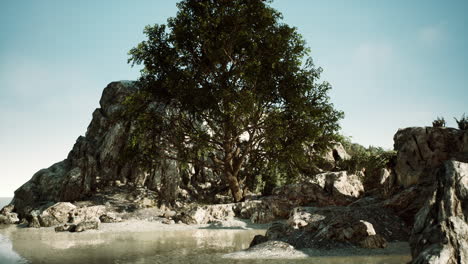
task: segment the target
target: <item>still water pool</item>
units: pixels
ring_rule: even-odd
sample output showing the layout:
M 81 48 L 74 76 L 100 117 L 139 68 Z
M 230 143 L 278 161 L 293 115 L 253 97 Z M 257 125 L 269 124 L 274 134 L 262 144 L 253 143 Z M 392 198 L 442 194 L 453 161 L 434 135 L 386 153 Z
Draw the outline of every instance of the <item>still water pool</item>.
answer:
M 386 255 L 368 256 L 345 256 L 311 257 L 304 259 L 249 260 L 229 259 L 223 258 L 224 254 L 247 248 L 253 237 L 257 234 L 264 234 L 266 230 L 224 229 L 205 229 L 164 227 L 148 230 L 144 223 L 140 223 L 141 229 L 132 225 L 130 231 L 121 231 L 119 226 L 98 231 L 89 231 L 82 233 L 55 233 L 52 228 L 19 228 L 15 226 L 0 226 L 0 264 L 15 264 L 22 263 L 45 264 L 85 263 L 90 264 L 122 264 L 127 263 L 134 264 L 199 263 L 215 264 L 250 263 L 267 264 L 288 263 L 345 264 L 396 264 L 406 263 L 411 260 L 407 248 L 398 249 Z
M 246 248 L 254 235 L 264 233 L 262 230 L 216 230 L 202 229 L 180 230 L 163 230 L 147 232 L 118 232 L 114 233 L 89 231 L 84 233 L 56 233 L 51 229 L 31 229 L 11 227 L 1 227 L 0 232 L 0 263 L 4 264 L 23 263 L 77 263 L 81 264 L 86 263 L 91 264 L 112 263 L 116 264 L 125 263 L 143 264 L 150 263 L 218 263 L 228 264 L 233 263 L 301 263 L 336 264 L 341 263 L 354 264 L 365 264 L 376 263 L 397 264 L 409 262 L 410 258 L 408 254 L 372 256 L 349 256 L 315 257 L 297 260 L 239 260 L 222 258 L 224 254 Z

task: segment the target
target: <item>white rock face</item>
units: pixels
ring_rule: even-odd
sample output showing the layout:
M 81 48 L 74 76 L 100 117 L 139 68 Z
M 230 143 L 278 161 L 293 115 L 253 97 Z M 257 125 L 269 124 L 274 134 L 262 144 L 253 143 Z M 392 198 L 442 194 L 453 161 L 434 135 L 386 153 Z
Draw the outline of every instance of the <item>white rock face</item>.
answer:
M 44 210 L 38 215 L 38 219 L 41 226 L 44 227 L 49 227 L 53 226 L 67 223 L 69 220 L 69 214 L 72 210 L 76 209 L 76 206 L 70 203 L 66 202 L 60 202 L 51 206 Z
M 433 195 L 423 208 L 418 212 L 410 240 L 414 264 L 457 264 L 468 263 L 468 163 L 463 163 L 455 161 L 447 161 L 436 175 L 437 181 Z
M 189 224 L 202 224 L 215 223 L 220 221 L 231 220 L 234 218 L 235 214 L 233 208 L 236 204 L 220 204 L 216 205 L 195 206 L 184 211 L 180 212 L 180 214 L 174 217 L 179 220 L 180 220 L 184 223 Z
M 334 194 L 357 198 L 361 196 L 364 192 L 364 187 L 360 176 L 356 174 L 349 174 L 345 171 L 341 171 L 339 172 L 329 172 L 316 175 L 311 181 L 312 183 L 316 183 L 322 188 L 330 191 Z

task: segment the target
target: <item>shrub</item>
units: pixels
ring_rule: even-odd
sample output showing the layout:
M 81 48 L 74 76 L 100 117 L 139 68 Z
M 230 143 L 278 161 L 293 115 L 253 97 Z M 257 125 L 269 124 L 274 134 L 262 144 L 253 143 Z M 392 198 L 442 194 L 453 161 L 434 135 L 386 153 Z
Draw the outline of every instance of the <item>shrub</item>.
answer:
M 383 168 L 387 168 L 392 166 L 392 161 L 393 163 L 396 156 L 396 152 L 392 151 L 384 150 L 383 148 L 370 146 L 369 148 L 362 148 L 357 151 L 355 149 L 353 154 L 350 159 L 341 161 L 339 165 L 340 169 L 345 170 L 349 172 L 355 173 L 359 171 L 365 171 L 365 175 L 376 172 Z
M 455 118 L 454 118 L 458 125 L 458 128 L 462 130 L 467 130 L 468 128 L 468 117 L 463 114 L 460 119 L 461 120 L 459 120 Z
M 396 151 L 390 150 L 386 150 L 380 147 L 376 147 L 370 146 L 367 148 L 355 143 L 351 143 L 350 140 L 345 138 L 342 143 L 351 158 L 347 160 L 340 161 L 337 166 L 339 170 L 345 170 L 351 173 L 357 174 L 359 172 L 363 172 L 363 182 L 366 188 L 373 188 L 377 186 L 379 181 L 379 177 L 382 169 L 394 167 L 396 159 Z
M 442 117 L 437 117 L 437 119 L 435 119 L 432 123 L 433 127 L 444 127 L 446 126 L 446 122 L 444 118 Z

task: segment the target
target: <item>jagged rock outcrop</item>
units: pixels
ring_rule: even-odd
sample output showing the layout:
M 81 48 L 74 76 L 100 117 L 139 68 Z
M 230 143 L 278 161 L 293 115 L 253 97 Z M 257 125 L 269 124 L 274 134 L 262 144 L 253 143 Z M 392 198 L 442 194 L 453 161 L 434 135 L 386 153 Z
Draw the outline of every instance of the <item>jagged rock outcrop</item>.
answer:
M 20 221 L 17 214 L 13 212 L 14 208 L 14 206 L 10 204 L 10 205 L 5 206 L 4 208 L 0 210 L 0 224 L 7 224 L 5 225 L 15 224 L 19 222 Z
M 312 178 L 311 182 L 316 184 L 320 186 L 323 190 L 329 193 L 337 200 L 342 200 L 343 203 L 348 203 L 360 197 L 364 192 L 364 187 L 361 179 L 363 175 L 356 174 L 352 174 L 345 171 L 341 171 L 339 172 L 329 172 L 316 175 Z M 340 204 L 341 202 L 337 203 Z
M 394 171 L 387 168 L 382 168 L 379 173 L 378 176 L 377 187 L 375 188 L 379 191 L 378 196 L 385 199 L 389 198 L 394 192 L 396 188 L 397 183 L 396 180 L 396 174 Z
M 110 222 L 118 222 L 119 218 L 113 214 L 107 212 L 106 207 L 101 205 L 77 207 L 76 205 L 68 202 L 61 202 L 54 204 L 48 204 L 33 210 L 25 217 L 28 219 L 30 227 L 51 227 L 61 225 L 65 225 L 58 228 L 61 231 L 66 231 L 61 229 L 66 229 L 73 225 L 76 226 L 82 223 L 89 222 L 101 222 L 100 219 L 104 219 Z
M 381 206 L 385 208 L 392 209 L 395 214 L 400 217 L 406 222 L 408 226 L 413 226 L 415 218 L 416 213 L 422 208 L 430 195 L 432 189 L 431 186 L 425 186 L 415 185 L 408 188 L 402 190 L 398 193 L 387 199 L 381 202 Z
M 340 206 L 350 204 L 358 199 L 364 192 L 363 186 L 360 177 L 354 174 L 349 174 L 344 171 L 339 172 L 332 172 L 319 174 L 308 180 L 295 184 L 291 184 L 273 189 L 273 195 L 256 200 L 252 200 L 240 203 L 235 206 L 238 217 L 250 219 L 254 223 L 268 223 L 280 219 L 287 219 L 292 209 L 299 206 L 316 206 L 320 207 L 327 206 Z
M 121 104 L 125 98 L 136 91 L 135 83 L 126 81 L 112 82 L 104 89 L 100 103 L 100 107 L 93 112 L 93 117 L 85 136 L 80 136 L 66 159 L 38 172 L 33 175 L 32 179 L 16 190 L 13 202 L 18 213 L 22 216 L 26 215 L 29 210 L 45 202 L 72 201 L 82 199 L 95 193 L 98 188 L 109 185 L 113 185 L 117 180 L 123 183 L 128 183 L 136 185 L 145 183 L 146 174 L 140 169 L 136 161 L 131 159 L 125 160 L 119 158 L 128 143 L 128 134 L 131 128 L 131 122 L 120 117 L 125 107 Z
M 240 218 L 249 219 L 253 223 L 260 223 L 258 224 L 268 223 L 278 219 L 284 219 L 288 217 L 290 211 L 293 206 L 293 202 L 288 200 L 283 197 L 274 195 L 276 196 L 270 196 L 257 200 L 252 200 L 240 203 L 237 204 L 234 208 L 235 212 Z
M 337 166 L 338 162 L 350 159 L 350 156 L 346 151 L 344 147 L 340 142 L 336 142 L 322 155 L 319 157 L 324 160 L 323 161 L 319 168 L 327 171 L 332 170 Z
M 464 264 L 468 262 L 468 164 L 455 161 L 448 161 L 435 174 L 437 181 L 434 192 L 425 205 L 417 214 L 410 241 L 414 264 Z
M 105 206 L 99 205 L 95 205 L 97 206 L 91 206 L 80 208 L 76 208 L 69 212 L 69 222 L 76 224 L 80 224 L 79 223 L 92 221 L 99 222 L 101 217 L 102 216 L 106 215 L 106 210 Z
M 273 195 L 287 199 L 295 207 L 305 205 L 323 206 L 338 205 L 347 205 L 358 199 L 364 192 L 364 188 L 361 179 L 359 175 L 347 173 L 346 171 L 342 171 L 338 172 L 330 172 L 318 174 L 306 181 L 300 183 L 287 185 L 277 188 L 273 191 Z
M 411 127 L 398 130 L 394 137 L 394 148 L 397 152 L 397 160 L 395 169 L 399 183 L 405 187 L 407 187 L 413 184 L 418 184 L 426 181 L 433 182 L 432 171 L 442 165 L 443 162 L 452 158 L 459 161 L 468 161 L 468 130 L 460 130 L 453 128 L 415 127 Z
M 327 249 L 353 246 L 358 246 L 366 248 L 382 248 L 386 247 L 388 241 L 404 241 L 408 239 L 409 235 L 409 229 L 403 221 L 391 211 L 380 206 L 380 203 L 367 206 L 349 206 L 345 207 L 341 206 L 317 207 L 299 207 L 292 210 L 287 223 L 276 222 L 267 231 L 265 237 L 258 237 L 252 243 L 252 245 L 266 241 L 277 240 L 286 242 L 297 248 L 304 248 Z
M 61 224 L 67 223 L 69 221 L 71 212 L 76 209 L 76 206 L 68 202 L 60 202 L 53 205 L 37 213 L 37 217 L 41 227 L 48 227 L 55 226 Z

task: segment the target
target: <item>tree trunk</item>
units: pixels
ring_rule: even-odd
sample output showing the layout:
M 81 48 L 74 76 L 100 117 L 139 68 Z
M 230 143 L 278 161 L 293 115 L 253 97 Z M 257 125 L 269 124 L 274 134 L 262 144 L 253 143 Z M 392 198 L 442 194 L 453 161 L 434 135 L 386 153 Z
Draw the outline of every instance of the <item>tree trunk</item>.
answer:
M 232 173 L 228 171 L 226 172 L 226 176 L 231 192 L 235 202 L 240 202 L 243 198 L 243 191 L 241 190 L 237 176 Z

